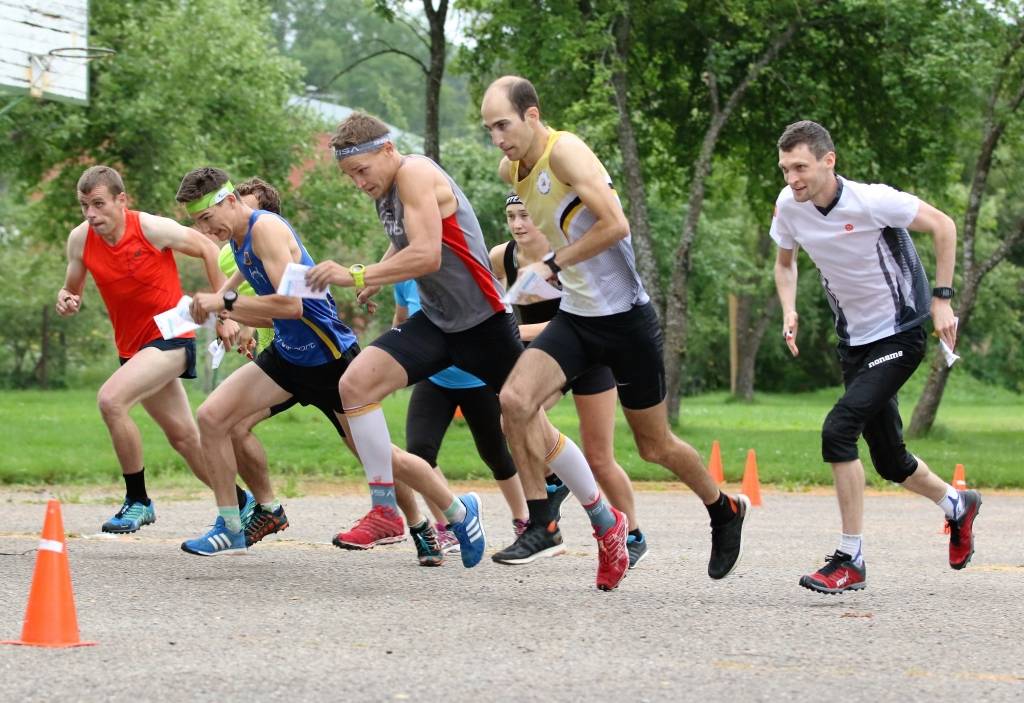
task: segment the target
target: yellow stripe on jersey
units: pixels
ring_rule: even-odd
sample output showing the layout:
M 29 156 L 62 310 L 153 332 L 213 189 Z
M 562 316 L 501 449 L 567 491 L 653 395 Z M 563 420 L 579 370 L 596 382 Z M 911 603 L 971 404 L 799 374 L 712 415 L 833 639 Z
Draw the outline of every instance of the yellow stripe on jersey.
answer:
M 339 359 L 343 356 L 341 352 L 328 335 L 327 335 L 317 326 L 313 322 L 303 316 L 301 319 L 324 343 L 332 355 L 334 359 Z

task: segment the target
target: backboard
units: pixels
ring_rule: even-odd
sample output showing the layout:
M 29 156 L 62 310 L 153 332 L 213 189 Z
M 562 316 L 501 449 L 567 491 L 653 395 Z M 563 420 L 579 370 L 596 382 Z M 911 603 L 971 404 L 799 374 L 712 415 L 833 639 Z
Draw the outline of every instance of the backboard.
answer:
M 0 0 L 0 91 L 27 94 L 35 97 L 77 104 L 88 104 L 88 61 L 80 58 L 88 48 L 88 0 Z M 52 55 L 51 51 L 68 48 L 75 50 L 57 53 L 62 55 Z

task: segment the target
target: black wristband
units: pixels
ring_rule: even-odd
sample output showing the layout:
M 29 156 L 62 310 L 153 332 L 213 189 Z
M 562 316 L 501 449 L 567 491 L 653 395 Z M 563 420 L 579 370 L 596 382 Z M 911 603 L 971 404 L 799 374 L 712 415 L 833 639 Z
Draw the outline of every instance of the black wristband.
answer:
M 555 260 L 555 252 L 553 251 L 547 254 L 542 260 L 543 264 L 544 263 L 551 269 L 552 273 L 556 275 L 562 270 Z
M 955 289 L 947 286 L 934 287 L 932 291 L 932 296 L 936 298 L 948 300 L 953 298 L 955 294 Z

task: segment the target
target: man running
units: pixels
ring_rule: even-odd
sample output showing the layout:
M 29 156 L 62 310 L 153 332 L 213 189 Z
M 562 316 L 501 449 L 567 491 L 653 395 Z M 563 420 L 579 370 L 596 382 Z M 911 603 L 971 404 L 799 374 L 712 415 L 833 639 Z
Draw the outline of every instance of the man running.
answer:
M 951 304 L 956 248 L 956 226 L 948 216 L 917 197 L 882 184 L 863 184 L 835 175 L 835 147 L 827 130 L 816 122 L 802 121 L 789 125 L 778 141 L 779 164 L 787 184 L 778 197 L 770 233 L 778 246 L 774 277 L 784 316 L 783 336 L 793 356 L 797 356 L 797 246 L 803 247 L 817 267 L 834 317 L 845 392 L 826 418 L 822 430 L 822 459 L 832 465 L 842 524 L 840 545 L 820 570 L 799 579 L 804 587 L 827 595 L 866 588 L 862 532 L 865 477 L 856 442 L 861 435 L 866 439 L 876 471 L 883 477 L 936 502 L 945 513 L 950 530 L 949 563 L 954 570 L 966 567 L 974 552 L 973 525 L 982 501 L 977 490 L 958 491 L 934 475 L 923 461 L 906 450 L 896 394 L 924 359 L 927 338 L 923 325 L 930 315 L 936 333 L 951 351 L 956 343 L 956 320 Z M 932 233 L 936 255 L 936 286 L 932 288 L 907 230 Z
M 218 516 L 210 532 L 182 544 L 183 551 L 203 556 L 244 552 L 247 546 L 239 514 L 229 495 L 237 470 L 230 434 L 231 427 L 294 397 L 300 403 L 314 406 L 343 424 L 337 381 L 359 351 L 353 332 L 338 319 L 333 300 L 283 296 L 275 293 L 288 262 L 311 266 L 315 264 L 288 222 L 276 214 L 250 208 L 239 199 L 224 170 L 203 167 L 186 174 L 175 198 L 184 205 L 200 230 L 230 243 L 239 271 L 216 293 L 196 295 L 192 306 L 193 317 L 216 313 L 249 326 L 275 328 L 274 342 L 253 363 L 242 366 L 217 387 L 197 411 L 200 433 L 218 508 Z M 410 460 L 397 463 L 399 476 L 422 494 L 446 505 L 455 499 L 444 484 L 423 461 L 406 454 Z M 255 296 L 239 297 L 235 288 L 244 278 L 256 292 Z
M 379 401 L 395 390 L 417 382 L 453 364 L 485 381 L 493 391 L 499 390 L 522 351 L 515 320 L 501 301 L 502 289 L 491 272 L 486 246 L 473 208 L 455 181 L 427 156 L 399 154 L 383 121 L 355 112 L 342 122 L 331 142 L 342 171 L 376 203 L 378 214 L 391 244 L 379 263 L 345 268 L 333 262 L 322 262 L 308 276 L 311 286 L 323 288 L 330 284 L 374 289 L 380 285 L 413 278 L 417 281 L 422 307 L 403 324 L 379 337 L 350 367 L 341 380 L 341 392 L 354 443 L 365 466 L 390 484 L 392 471 L 388 427 Z M 589 509 L 600 547 L 597 586 L 604 591 L 614 589 L 628 570 L 625 518 L 601 498 L 592 474 L 578 447 L 552 427 L 542 411 L 535 421 L 543 448 L 541 464 L 547 463 Z M 478 562 L 484 550 L 477 497 L 471 493 L 468 501 L 452 503 L 444 512 L 460 539 L 463 560 L 467 560 L 466 545 L 458 531 L 468 525 L 481 539 L 470 557 Z M 562 538 L 553 520 L 541 471 L 539 491 L 534 490 L 527 506 L 531 523 L 537 523 L 549 537 L 544 550 L 557 554 Z M 528 497 L 532 489 L 523 484 Z
M 614 432 L 617 395 L 614 377 L 607 366 L 599 365 L 591 368 L 571 382 L 566 390 L 571 390 L 578 415 L 582 449 L 599 485 L 613 505 L 627 516 L 630 530 L 627 539 L 630 568 L 635 568 L 648 552 L 646 537 L 639 527 L 632 484 L 624 469 L 617 463 L 614 453 Z M 517 282 L 519 269 L 541 261 L 551 250 L 548 240 L 533 222 L 518 195 L 512 192 L 506 199 L 506 219 L 513 239 L 493 247 L 489 255 L 495 275 L 508 287 Z M 560 303 L 558 298 L 514 306 L 519 323 L 520 336 L 527 345 L 536 338 L 558 311 Z M 502 563 L 516 564 L 525 563 L 512 554 L 499 553 L 491 557 Z M 552 474 L 546 478 L 549 494 L 557 491 L 560 480 Z
M 130 533 L 156 521 L 155 507 L 146 490 L 141 435 L 129 412 L 140 403 L 165 434 L 169 442 L 199 479 L 209 485 L 195 421 L 180 378 L 195 378 L 195 334 L 189 332 L 165 341 L 152 317 L 176 306 L 183 295 L 173 251 L 202 260 L 207 278 L 214 290 L 225 280 L 217 267 L 217 248 L 199 233 L 170 219 L 128 209 L 124 184 L 117 170 L 99 164 L 84 171 L 77 184 L 77 194 L 85 220 L 70 232 L 67 247 L 68 263 L 64 285 L 57 293 L 56 312 L 65 317 L 79 312 L 87 272 L 91 274 L 108 310 L 121 365 L 99 389 L 98 406 L 112 441 L 126 485 L 126 498 L 117 513 L 101 527 L 104 532 Z
M 672 434 L 667 418 L 660 323 L 637 273 L 627 220 L 603 164 L 577 136 L 550 129 L 542 122 L 538 95 L 528 79 L 507 75 L 489 85 L 481 106 L 482 123 L 504 155 L 499 167 L 500 176 L 513 187 L 533 220 L 546 236 L 552 249 L 541 261 L 519 269 L 519 275 L 535 274 L 545 279 L 559 279 L 564 292 L 558 312 L 523 354 L 500 394 L 508 440 L 529 499 L 543 486 L 527 477 L 544 477 L 543 431 L 536 418 L 547 398 L 597 364 L 608 366 L 614 375 L 622 407 L 642 458 L 668 468 L 695 492 L 710 513 L 712 546 L 708 570 L 710 578 L 722 579 L 733 571 L 742 552 L 742 529 L 749 503 L 745 496 L 730 497 L 721 492 L 706 470 L 696 450 Z M 532 525 L 509 550 L 527 549 L 544 524 Z

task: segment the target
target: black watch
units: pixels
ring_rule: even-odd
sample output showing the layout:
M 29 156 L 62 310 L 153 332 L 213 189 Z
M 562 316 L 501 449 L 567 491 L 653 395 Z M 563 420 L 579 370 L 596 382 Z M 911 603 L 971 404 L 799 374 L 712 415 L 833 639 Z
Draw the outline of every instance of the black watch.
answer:
M 227 290 L 223 295 L 223 301 L 225 310 L 229 311 L 229 312 L 233 310 L 233 304 L 237 301 L 238 297 L 237 291 L 233 290 Z
M 955 294 L 955 289 L 947 286 L 934 287 L 932 291 L 932 296 L 936 298 L 948 300 L 953 298 Z
M 560 266 L 556 263 L 555 258 L 555 253 L 556 252 L 552 251 L 545 255 L 541 262 L 545 263 L 549 267 L 553 274 L 557 276 L 558 273 L 562 270 Z

